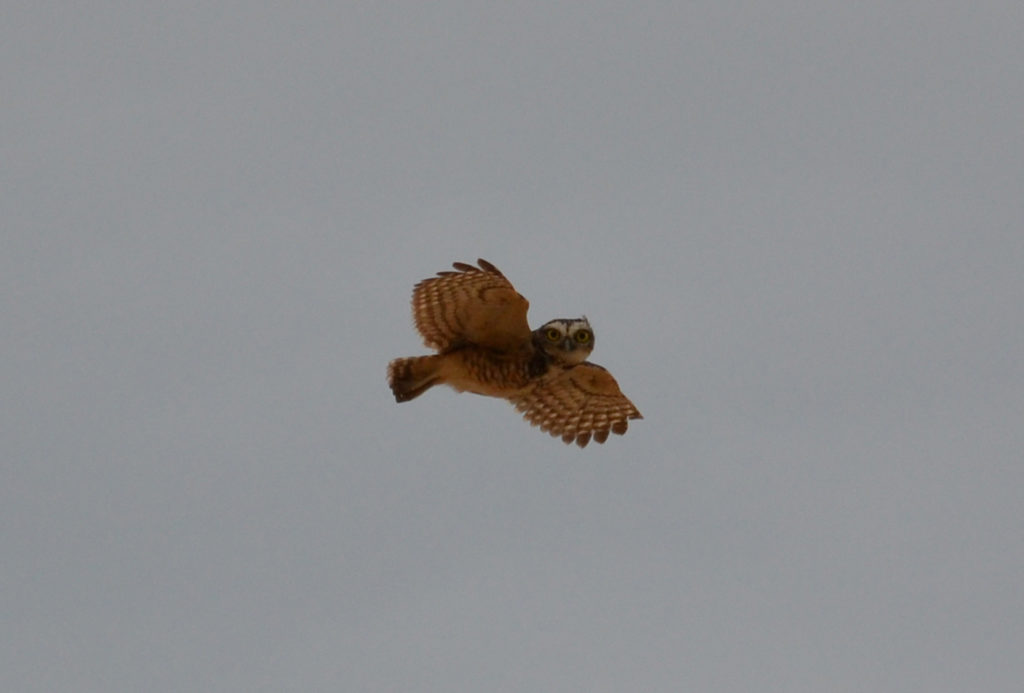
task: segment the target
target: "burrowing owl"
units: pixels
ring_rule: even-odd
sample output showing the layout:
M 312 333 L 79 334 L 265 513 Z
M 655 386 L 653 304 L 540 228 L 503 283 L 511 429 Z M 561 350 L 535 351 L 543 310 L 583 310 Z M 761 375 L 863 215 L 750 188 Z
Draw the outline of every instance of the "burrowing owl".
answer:
M 446 271 L 418 283 L 413 290 L 412 310 L 415 323 L 427 346 L 436 350 L 437 354 L 392 360 L 388 367 L 388 380 L 397 402 L 412 400 L 434 385 L 446 384 L 457 390 L 508 399 L 530 423 L 569 443 L 574 441 L 583 448 L 592 438 L 602 444 L 610 433 L 625 434 L 629 419 L 643 418 L 633 404 L 623 395 L 609 371 L 585 360 L 594 347 L 594 335 L 586 318 L 552 320 L 531 333 L 527 320 L 528 301 L 516 291 L 508 279 L 494 266 L 480 258 L 479 267 L 454 262 L 455 271 Z

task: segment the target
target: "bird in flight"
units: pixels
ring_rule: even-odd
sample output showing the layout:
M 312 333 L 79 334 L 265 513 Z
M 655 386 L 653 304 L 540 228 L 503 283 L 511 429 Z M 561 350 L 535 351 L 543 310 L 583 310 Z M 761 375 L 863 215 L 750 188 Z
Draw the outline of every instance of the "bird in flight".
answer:
M 480 258 L 477 266 L 456 262 L 453 271 L 444 271 L 415 285 L 412 298 L 413 320 L 426 345 L 437 352 L 433 354 L 395 359 L 387 367 L 389 384 L 397 402 L 411 401 L 433 386 L 444 384 L 460 391 L 507 399 L 532 424 L 568 443 L 585 447 L 591 439 L 603 444 L 610 433 L 625 434 L 629 420 L 643 418 L 607 370 L 586 360 L 594 348 L 594 333 L 586 317 L 551 320 L 531 332 L 527 320 L 528 301 L 516 291 L 511 282 L 492 264 Z

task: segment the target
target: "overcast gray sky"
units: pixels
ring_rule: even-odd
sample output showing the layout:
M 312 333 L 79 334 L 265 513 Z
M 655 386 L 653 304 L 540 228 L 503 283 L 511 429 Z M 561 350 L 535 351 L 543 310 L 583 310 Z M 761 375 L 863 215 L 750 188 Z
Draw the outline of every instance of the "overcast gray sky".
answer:
M 1018 691 L 1024 673 L 1024 6 L 1019 2 L 463 3 L 120 3 L 6 2 L 0 23 L 2 251 L 1 255 L 0 689 L 7 691 Z M 425 352 L 409 318 L 411 285 L 456 261 L 492 260 L 531 302 L 531 324 L 586 313 L 597 331 L 594 361 L 610 369 L 645 416 L 625 435 L 580 451 L 529 427 L 505 402 L 439 390 L 397 406 L 383 377 L 390 358 Z

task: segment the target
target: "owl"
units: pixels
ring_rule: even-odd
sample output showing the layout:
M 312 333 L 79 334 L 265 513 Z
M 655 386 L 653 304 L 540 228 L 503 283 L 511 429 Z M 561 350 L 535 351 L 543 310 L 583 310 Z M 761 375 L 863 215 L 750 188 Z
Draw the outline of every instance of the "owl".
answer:
M 389 384 L 397 402 L 410 401 L 435 385 L 445 384 L 459 391 L 507 399 L 532 424 L 568 443 L 585 447 L 591 439 L 603 444 L 610 433 L 625 434 L 629 420 L 643 418 L 607 370 L 586 360 L 594 348 L 594 334 L 587 318 L 551 320 L 532 332 L 527 321 L 528 302 L 495 266 L 481 258 L 476 266 L 458 262 L 453 264 L 455 271 L 444 271 L 415 285 L 412 298 L 413 320 L 426 345 L 438 353 L 392 360 L 387 368 Z

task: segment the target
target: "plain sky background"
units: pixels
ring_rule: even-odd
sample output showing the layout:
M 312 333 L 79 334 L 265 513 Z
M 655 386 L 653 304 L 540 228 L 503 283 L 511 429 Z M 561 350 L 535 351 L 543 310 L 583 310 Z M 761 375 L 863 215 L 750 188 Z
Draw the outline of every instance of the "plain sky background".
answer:
M 13 2 L 0 10 L 0 198 L 2 202 L 0 412 L 0 689 L 7 691 L 1020 691 L 1024 661 L 1024 4 L 1008 2 L 139 2 Z M 484 257 L 499 266 L 531 302 L 531 324 L 586 313 L 597 331 L 594 361 L 609 368 L 645 416 L 625 435 L 580 451 L 529 427 L 505 402 L 438 390 L 398 406 L 384 383 L 388 359 L 425 352 L 409 318 L 411 285 L 456 261 Z

